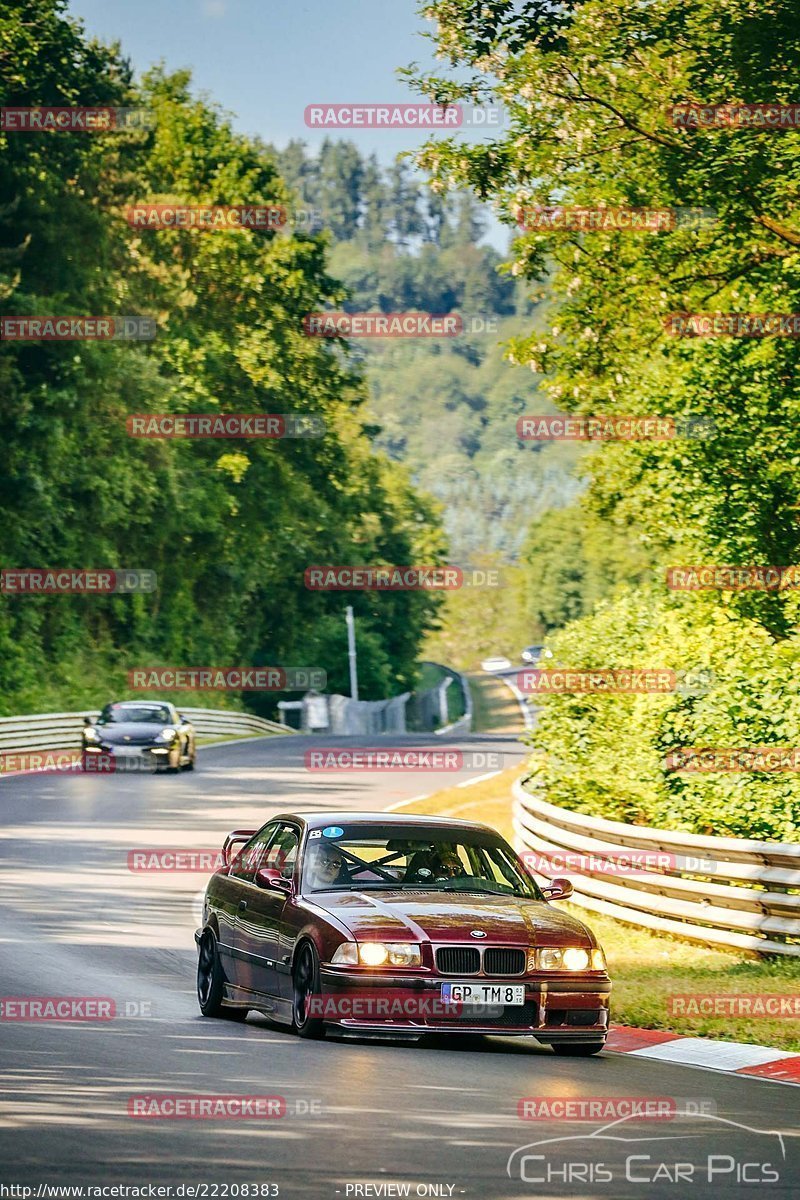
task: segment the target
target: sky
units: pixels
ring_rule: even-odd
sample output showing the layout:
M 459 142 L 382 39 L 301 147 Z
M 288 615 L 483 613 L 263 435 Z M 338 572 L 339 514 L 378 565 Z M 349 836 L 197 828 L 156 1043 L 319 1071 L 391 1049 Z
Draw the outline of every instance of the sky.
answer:
M 415 62 L 426 68 L 437 66 L 431 41 L 423 35 L 433 27 L 417 15 L 419 0 L 249 0 L 70 0 L 69 12 L 84 21 L 87 33 L 108 41 L 118 40 L 138 73 L 163 60 L 168 69 L 190 68 L 196 85 L 232 114 L 234 128 L 245 134 L 257 134 L 282 149 L 291 138 L 302 138 L 315 149 L 326 135 L 305 125 L 304 110 L 309 103 L 410 102 L 421 99 L 396 77 L 396 68 Z M 387 166 L 400 150 L 412 150 L 426 139 L 424 130 L 362 129 L 328 132 L 352 140 L 362 152 L 373 153 Z M 508 236 L 492 216 L 487 240 L 504 247 Z
M 84 20 L 88 32 L 107 40 L 117 39 L 139 72 L 163 59 L 169 68 L 190 67 L 198 86 L 236 114 L 236 128 L 282 146 L 292 137 L 303 137 L 313 146 L 325 135 L 304 125 L 304 107 L 315 102 L 410 101 L 418 98 L 395 77 L 395 69 L 414 60 L 432 64 L 431 44 L 419 34 L 432 27 L 416 15 L 417 0 L 246 0 L 71 0 L 69 11 Z M 401 130 L 361 131 L 354 133 L 359 146 L 388 161 L 398 149 L 409 149 L 423 140 L 421 136 Z

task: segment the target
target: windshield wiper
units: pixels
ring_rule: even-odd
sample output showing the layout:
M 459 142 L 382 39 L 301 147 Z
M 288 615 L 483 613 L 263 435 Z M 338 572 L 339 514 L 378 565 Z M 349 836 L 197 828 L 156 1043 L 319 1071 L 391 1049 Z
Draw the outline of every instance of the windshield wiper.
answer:
M 339 888 L 331 890 L 349 890 L 362 891 L 380 889 L 398 890 L 402 887 L 402 883 L 390 883 L 387 881 L 367 881 L 363 883 L 355 883 L 347 885 L 340 885 Z

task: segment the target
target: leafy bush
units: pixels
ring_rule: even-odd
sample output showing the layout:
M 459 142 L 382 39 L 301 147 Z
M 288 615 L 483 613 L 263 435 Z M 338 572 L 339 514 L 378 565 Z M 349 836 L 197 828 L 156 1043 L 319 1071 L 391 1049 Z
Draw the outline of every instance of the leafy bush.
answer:
M 765 746 L 800 747 L 800 634 L 778 642 L 758 623 L 744 618 L 732 608 L 701 595 L 663 598 L 651 592 L 628 592 L 617 600 L 601 602 L 593 614 L 564 627 L 548 644 L 554 656 L 545 665 L 584 669 L 613 668 L 673 668 L 679 675 L 677 689 L 670 693 L 627 694 L 601 693 L 551 694 L 544 699 L 537 727 L 531 734 L 533 776 L 546 786 L 548 801 L 576 811 L 618 820 L 698 833 L 800 842 L 800 781 L 793 771 L 687 772 L 668 769 L 668 753 L 683 747 L 743 748 Z

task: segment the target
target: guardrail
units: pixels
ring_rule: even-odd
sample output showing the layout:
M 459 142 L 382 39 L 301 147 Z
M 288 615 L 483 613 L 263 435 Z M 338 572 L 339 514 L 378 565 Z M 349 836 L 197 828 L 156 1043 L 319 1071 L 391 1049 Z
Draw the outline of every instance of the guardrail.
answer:
M 573 901 L 583 907 L 626 922 L 693 941 L 763 954 L 800 955 L 800 844 L 767 842 L 666 831 L 593 817 L 550 804 L 519 781 L 513 787 L 513 820 L 518 852 L 536 855 L 535 871 L 547 878 L 570 877 L 574 886 Z M 618 861 L 632 852 L 647 852 L 646 868 L 655 862 L 654 869 L 621 871 Z
M 97 719 L 100 710 L 86 710 L 78 712 L 37 714 L 0 718 L 0 752 L 22 752 L 39 749 L 67 749 L 80 747 L 81 741 L 80 735 L 84 718 Z M 294 732 L 285 726 L 249 713 L 214 709 L 181 707 L 179 711 L 188 718 L 200 736 L 252 735 Z
M 447 678 L 438 686 L 442 693 L 442 701 L 445 714 L 447 710 L 447 690 L 454 682 L 460 688 L 464 713 L 451 722 L 447 722 L 432 731 L 439 736 L 462 732 L 470 732 L 472 728 L 473 716 L 473 708 L 471 691 L 468 680 L 464 674 L 442 664 L 423 659 L 421 665 L 429 665 L 437 668 L 447 673 Z

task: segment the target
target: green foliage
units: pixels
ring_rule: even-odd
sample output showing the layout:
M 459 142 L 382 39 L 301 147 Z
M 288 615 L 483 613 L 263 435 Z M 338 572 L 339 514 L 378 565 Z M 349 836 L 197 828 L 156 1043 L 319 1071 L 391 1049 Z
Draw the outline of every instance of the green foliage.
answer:
M 476 577 L 486 582 L 480 586 L 459 588 L 445 593 L 434 631 L 428 634 L 424 649 L 426 656 L 461 670 L 475 668 L 482 658 L 499 653 L 517 657 L 522 646 L 530 640 L 529 630 L 519 602 L 519 592 L 522 582 L 520 569 L 509 564 L 498 554 L 483 553 L 474 555 L 471 564 L 471 571 L 483 573 Z
M 622 585 L 640 583 L 651 576 L 651 564 L 633 529 L 623 530 L 604 520 L 580 502 L 564 509 L 548 511 L 530 527 L 521 555 L 520 565 L 524 582 L 523 604 L 531 636 L 539 638 L 591 612 L 599 600 L 606 598 Z
M 141 566 L 157 571 L 158 592 L 139 597 L 4 597 L 0 606 L 0 704 L 4 711 L 89 700 L 76 666 L 85 655 L 88 680 L 119 693 L 125 665 L 266 663 L 324 667 L 332 690 L 347 687 L 343 595 L 311 592 L 303 586 L 303 572 L 310 563 L 438 562 L 444 551 L 435 505 L 415 492 L 404 470 L 373 453 L 360 416 L 365 392 L 360 370 L 329 345 L 303 335 L 302 315 L 343 299 L 341 285 L 329 274 L 322 240 L 301 234 L 196 231 L 132 232 L 122 219 L 125 206 L 141 199 L 223 204 L 287 202 L 288 193 L 269 150 L 235 133 L 223 113 L 193 95 L 188 74 L 153 71 L 136 86 L 117 50 L 87 44 L 59 0 L 11 5 L 3 19 L 2 104 L 118 104 L 151 109 L 157 118 L 153 132 L 97 134 L 4 134 L 0 173 L 0 305 L 4 314 L 145 313 L 158 320 L 158 338 L 152 343 L 4 343 L 0 351 L 0 415 L 6 462 L 0 480 L 0 559 L 4 566 Z M 413 684 L 418 642 L 432 621 L 438 599 L 429 593 L 350 596 L 359 621 L 363 695 L 385 696 Z M 327 423 L 325 438 L 279 441 L 142 441 L 126 436 L 126 417 L 132 413 L 192 412 L 315 413 Z M 343 194 L 336 202 L 344 220 L 359 171 L 344 150 L 328 164 Z M 252 700 L 263 711 L 272 711 L 277 696 Z
M 583 811 L 705 832 L 798 840 L 798 788 L 792 773 L 686 775 L 664 772 L 662 757 L 675 745 L 735 747 L 800 744 L 797 696 L 797 596 L 789 591 L 669 597 L 662 567 L 696 562 L 789 565 L 800 561 L 800 391 L 798 338 L 671 338 L 664 323 L 670 313 L 796 313 L 800 308 L 800 214 L 797 190 L 800 144 L 792 129 L 681 126 L 669 119 L 672 104 L 794 103 L 793 83 L 800 67 L 800 27 L 792 0 L 658 0 L 642 5 L 606 0 L 560 5 L 431 0 L 439 56 L 457 73 L 416 79 L 421 91 L 438 100 L 489 99 L 503 103 L 509 118 L 499 137 L 473 145 L 436 139 L 418 157 L 437 189 L 470 186 L 480 199 L 491 199 L 510 226 L 532 205 L 666 208 L 701 207 L 717 218 L 710 226 L 655 232 L 547 228 L 518 234 L 511 269 L 520 278 L 550 281 L 547 328 L 532 328 L 512 343 L 513 358 L 544 374 L 543 389 L 558 409 L 591 415 L 657 414 L 712 422 L 713 437 L 607 444 L 593 457 L 584 531 L 567 515 L 548 517 L 528 539 L 529 608 L 545 627 L 575 617 L 551 642 L 557 661 L 568 667 L 712 667 L 717 678 L 707 695 L 643 696 L 583 695 L 548 698 L 534 737 L 536 769 L 553 800 Z M 614 580 L 636 582 L 647 562 L 653 565 L 652 585 L 612 600 Z M 610 530 L 623 530 L 632 548 L 618 556 Z M 603 543 L 590 566 L 589 542 Z
M 671 311 L 796 312 L 800 306 L 800 236 L 796 186 L 800 148 L 792 130 L 674 127 L 668 106 L 683 102 L 792 102 L 791 82 L 800 66 L 800 35 L 795 4 L 779 0 L 755 7 L 746 0 L 661 0 L 634 7 L 621 0 L 593 0 L 548 13 L 547 6 L 517 15 L 505 4 L 478 7 L 444 0 L 429 6 L 444 57 L 472 71 L 473 84 L 422 78 L 419 86 L 430 94 L 489 92 L 509 110 L 506 130 L 497 140 L 470 146 L 438 139 L 419 156 L 439 187 L 471 185 L 481 198 L 491 196 L 510 225 L 520 210 L 536 204 L 666 207 L 703 206 L 717 215 L 713 226 L 660 232 L 538 230 L 517 237 L 512 268 L 521 277 L 550 279 L 554 295 L 549 330 L 536 329 L 515 342 L 514 358 L 548 374 L 546 390 L 558 408 L 590 414 L 660 414 L 716 420 L 717 437 L 611 445 L 597 466 L 592 492 L 595 505 L 643 528 L 652 548 L 673 563 L 676 555 L 710 556 L 718 561 L 792 563 L 800 554 L 796 499 L 800 485 L 798 366 L 798 338 L 673 338 L 662 324 Z M 781 600 L 744 598 L 740 607 L 781 636 L 788 630 Z
M 700 595 L 666 599 L 645 590 L 600 603 L 592 615 L 576 621 L 547 641 L 553 656 L 546 665 L 590 670 L 598 668 L 671 668 L 680 674 L 675 693 L 628 694 L 604 692 L 548 695 L 544 700 L 532 742 L 534 776 L 546 786 L 549 800 L 572 810 L 637 823 L 707 834 L 800 842 L 800 784 L 794 771 L 686 772 L 670 769 L 669 752 L 686 747 L 731 749 L 763 746 L 800 747 L 800 636 L 777 642 L 761 625 Z

